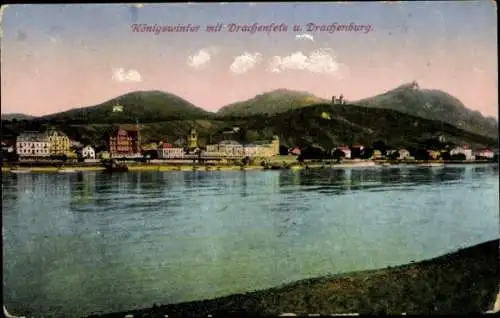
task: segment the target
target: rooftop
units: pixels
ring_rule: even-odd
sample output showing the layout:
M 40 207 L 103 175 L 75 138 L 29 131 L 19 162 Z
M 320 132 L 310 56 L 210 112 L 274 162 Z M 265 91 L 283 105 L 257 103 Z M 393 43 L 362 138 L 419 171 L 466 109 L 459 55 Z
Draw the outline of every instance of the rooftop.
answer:
M 242 145 L 238 142 L 233 140 L 224 140 L 219 143 L 219 145 L 232 145 L 237 146 L 237 145 L 241 146 Z
M 17 140 L 25 141 L 29 141 L 38 142 L 45 141 L 47 136 L 43 133 L 35 131 L 27 131 L 22 133 L 18 136 Z

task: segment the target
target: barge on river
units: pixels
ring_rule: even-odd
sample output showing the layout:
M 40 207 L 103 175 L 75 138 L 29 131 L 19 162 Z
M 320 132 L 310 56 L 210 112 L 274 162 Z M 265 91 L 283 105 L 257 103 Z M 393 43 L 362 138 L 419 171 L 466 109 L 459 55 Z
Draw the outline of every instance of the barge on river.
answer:
M 122 163 L 119 163 L 115 160 L 106 160 L 102 162 L 105 169 L 105 172 L 128 172 L 129 170 L 128 166 Z

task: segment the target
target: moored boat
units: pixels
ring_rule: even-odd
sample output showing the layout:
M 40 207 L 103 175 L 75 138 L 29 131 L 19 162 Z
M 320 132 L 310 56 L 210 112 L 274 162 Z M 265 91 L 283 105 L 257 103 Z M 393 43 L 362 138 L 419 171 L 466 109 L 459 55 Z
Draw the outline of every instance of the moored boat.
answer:
M 31 171 L 31 169 L 27 168 L 16 168 L 9 171 L 12 173 L 30 173 Z
M 103 161 L 103 164 L 106 172 L 127 172 L 129 171 L 128 166 L 124 164 L 118 163 L 114 160 L 106 160 L 108 161 Z
M 445 165 L 442 163 L 427 163 L 425 164 L 424 165 L 424 166 L 431 167 L 437 167 Z
M 60 173 L 76 173 L 77 171 L 75 169 L 67 168 L 62 168 L 57 171 Z

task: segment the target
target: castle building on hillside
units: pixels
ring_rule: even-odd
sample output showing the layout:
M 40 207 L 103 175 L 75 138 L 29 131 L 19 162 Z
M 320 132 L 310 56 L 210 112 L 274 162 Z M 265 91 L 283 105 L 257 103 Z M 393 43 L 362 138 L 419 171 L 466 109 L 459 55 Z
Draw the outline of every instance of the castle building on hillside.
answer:
M 346 99 L 345 101 L 344 97 L 342 93 L 338 98 L 334 95 L 332 97 L 332 104 L 346 104 Z
M 117 104 L 113 106 L 112 111 L 115 112 L 123 112 L 123 105 Z

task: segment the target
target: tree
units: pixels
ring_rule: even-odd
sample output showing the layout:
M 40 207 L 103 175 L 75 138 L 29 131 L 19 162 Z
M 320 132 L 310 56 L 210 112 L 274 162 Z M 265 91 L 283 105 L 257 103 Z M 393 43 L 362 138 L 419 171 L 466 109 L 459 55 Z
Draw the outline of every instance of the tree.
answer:
M 375 141 L 372 145 L 372 148 L 375 150 L 379 150 L 383 156 L 385 156 L 387 151 L 389 148 L 387 144 L 383 141 L 381 140 L 377 140 L 379 141 Z
M 242 165 L 245 166 L 249 165 L 251 161 L 251 158 L 248 156 L 247 156 L 243 158 L 242 161 Z
M 284 146 L 285 145 L 280 145 L 279 151 L 280 153 L 280 155 L 288 155 L 288 147 Z
M 466 158 L 465 154 L 459 153 L 460 154 L 455 154 L 450 156 L 450 160 L 453 160 L 462 161 L 466 160 Z
M 146 150 L 146 152 L 145 150 L 143 154 L 144 156 L 145 157 L 151 159 L 158 159 L 158 151 L 154 150 Z
M 361 152 L 362 152 L 360 148 L 356 147 L 351 147 L 351 157 L 352 159 L 361 158 Z
M 373 155 L 373 150 L 374 149 L 366 147 L 368 148 L 363 148 L 363 149 L 360 154 L 360 158 L 363 159 L 370 159 Z
M 398 151 L 395 151 L 391 153 L 388 156 L 389 159 L 391 160 L 395 160 L 399 159 L 400 155 Z
M 343 158 L 345 158 L 345 154 L 344 151 L 343 151 L 339 149 L 335 149 L 332 154 L 333 159 L 338 160 L 336 161 L 340 161 Z
M 320 148 L 314 147 L 315 146 L 310 146 L 301 151 L 301 153 L 298 157 L 299 162 L 300 161 L 306 159 L 322 159 L 326 158 L 326 155 L 324 151 Z
M 444 160 L 451 160 L 451 156 L 449 152 L 448 151 L 445 151 L 441 152 L 441 158 Z
M 417 149 L 414 154 L 414 158 L 417 160 L 431 160 L 430 155 L 426 149 Z

